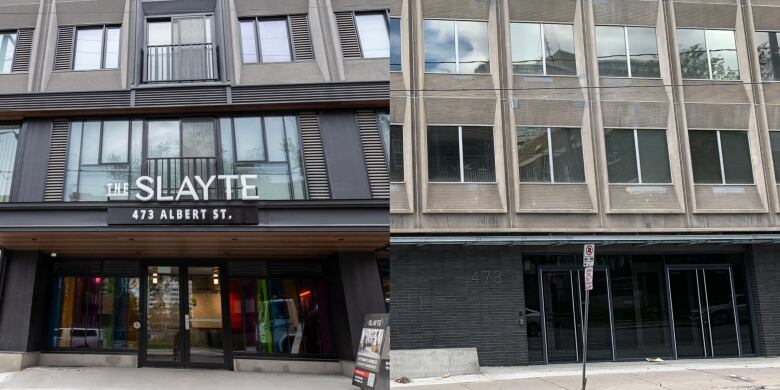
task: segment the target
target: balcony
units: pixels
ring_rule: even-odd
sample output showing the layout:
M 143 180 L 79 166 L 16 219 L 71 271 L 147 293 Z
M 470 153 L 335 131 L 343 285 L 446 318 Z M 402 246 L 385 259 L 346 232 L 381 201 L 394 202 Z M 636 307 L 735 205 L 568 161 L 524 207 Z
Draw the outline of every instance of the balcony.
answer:
M 190 82 L 197 82 L 214 81 L 218 79 L 217 49 L 213 43 L 199 43 L 193 44 L 151 45 L 146 47 L 143 54 L 145 63 L 143 79 L 145 83 Z

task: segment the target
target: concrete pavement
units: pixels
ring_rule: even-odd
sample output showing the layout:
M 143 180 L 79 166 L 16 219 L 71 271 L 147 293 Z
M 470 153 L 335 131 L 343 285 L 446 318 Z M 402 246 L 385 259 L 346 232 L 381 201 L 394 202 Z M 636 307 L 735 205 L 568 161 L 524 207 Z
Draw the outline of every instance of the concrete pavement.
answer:
M 272 374 L 215 370 L 138 368 L 67 368 L 33 367 L 21 371 L 0 373 L 0 389 L 152 389 L 156 390 L 169 389 L 181 389 L 266 390 L 357 390 L 351 384 L 351 379 L 343 376 L 280 374 Z
M 598 363 L 588 364 L 588 389 L 598 390 L 619 389 L 642 390 L 649 389 L 678 390 L 726 389 L 731 390 L 780 389 L 780 358 L 743 358 L 738 359 L 688 360 L 669 361 L 660 363 L 638 362 Z M 391 383 L 395 390 L 497 390 L 522 389 L 545 390 L 581 389 L 581 364 L 561 364 L 559 365 L 492 368 L 483 368 L 481 374 L 448 377 L 416 379 L 408 384 Z

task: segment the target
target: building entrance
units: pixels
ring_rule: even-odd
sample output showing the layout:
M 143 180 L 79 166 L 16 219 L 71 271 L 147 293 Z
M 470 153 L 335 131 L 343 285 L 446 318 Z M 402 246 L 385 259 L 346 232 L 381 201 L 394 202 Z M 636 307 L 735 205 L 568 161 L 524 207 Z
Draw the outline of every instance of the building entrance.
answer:
M 221 368 L 229 368 L 226 328 L 227 300 L 223 293 L 222 267 L 217 264 L 206 264 L 199 266 L 176 265 L 147 265 L 146 270 L 144 292 L 143 316 L 145 320 L 141 350 L 141 361 L 144 366 Z
M 744 295 L 741 300 L 735 294 L 733 274 L 730 265 L 714 266 L 682 267 L 668 266 L 667 271 L 669 290 L 670 310 L 672 314 L 675 357 L 709 357 L 742 356 L 742 350 L 738 317 L 738 310 L 745 310 L 745 302 Z M 739 301 L 743 302 L 740 309 Z

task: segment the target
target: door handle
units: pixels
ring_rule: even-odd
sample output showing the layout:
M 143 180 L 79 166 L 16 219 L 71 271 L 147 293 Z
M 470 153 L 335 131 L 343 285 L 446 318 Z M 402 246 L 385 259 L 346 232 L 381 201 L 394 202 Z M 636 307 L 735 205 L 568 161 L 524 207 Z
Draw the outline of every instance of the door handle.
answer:
M 190 330 L 190 318 L 189 314 L 185 314 L 185 330 Z

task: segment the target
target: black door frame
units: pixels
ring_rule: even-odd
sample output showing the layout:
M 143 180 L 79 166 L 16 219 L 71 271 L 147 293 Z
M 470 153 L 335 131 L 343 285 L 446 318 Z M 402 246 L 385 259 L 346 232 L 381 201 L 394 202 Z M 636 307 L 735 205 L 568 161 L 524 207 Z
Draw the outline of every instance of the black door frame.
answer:
M 580 358 L 581 356 L 580 347 L 582 340 L 581 331 L 582 327 L 584 296 L 584 287 L 582 283 L 583 268 L 575 266 L 540 266 L 538 270 L 538 281 L 540 309 L 540 313 L 542 341 L 542 351 L 545 365 L 549 363 L 546 320 L 545 316 L 544 273 L 555 272 L 568 272 L 570 276 L 573 303 L 574 329 L 576 362 L 581 362 Z M 612 355 L 611 361 L 616 361 L 616 348 L 613 309 L 610 273 L 609 267 L 603 266 L 595 266 L 593 272 L 605 272 L 607 294 L 610 323 L 610 335 Z
M 224 369 L 232 370 L 233 366 L 229 304 L 229 280 L 227 276 L 227 262 L 223 260 L 148 260 L 140 262 L 141 314 L 140 318 L 141 324 L 138 354 L 139 367 L 192 368 Z M 189 272 L 189 267 L 218 267 L 219 273 L 222 315 L 222 334 L 224 363 L 212 363 L 192 362 L 190 358 L 190 351 L 189 346 L 190 334 L 185 325 L 185 315 L 189 314 L 189 288 L 188 284 Z M 166 266 L 179 267 L 179 328 L 184 336 L 179 338 L 180 362 L 170 362 L 148 361 L 147 356 L 148 326 L 147 320 L 148 316 L 148 266 Z
M 702 289 L 699 285 L 699 271 L 701 271 L 705 280 L 704 291 L 707 295 L 709 287 L 706 286 L 706 276 L 703 271 L 712 270 L 727 270 L 729 274 L 733 313 L 735 325 L 735 333 L 738 351 L 738 357 L 744 356 L 742 350 L 742 343 L 740 326 L 735 289 L 733 268 L 731 264 L 726 263 L 722 264 L 680 264 L 666 265 L 665 273 L 667 289 L 667 297 L 669 316 L 669 325 L 672 338 L 672 344 L 674 359 L 678 359 L 678 354 L 672 296 L 672 289 L 670 275 L 670 271 L 695 271 L 697 282 L 697 292 L 699 300 L 699 311 L 702 316 L 702 304 L 706 307 L 707 314 L 709 317 L 709 304 L 701 300 Z M 717 358 L 712 347 L 712 331 L 704 332 L 704 324 L 702 320 L 702 339 L 704 350 L 704 358 Z M 710 344 L 710 349 L 708 353 L 706 344 Z M 734 357 L 732 356 L 722 356 L 725 357 Z M 708 319 L 708 326 L 712 326 L 710 325 Z

